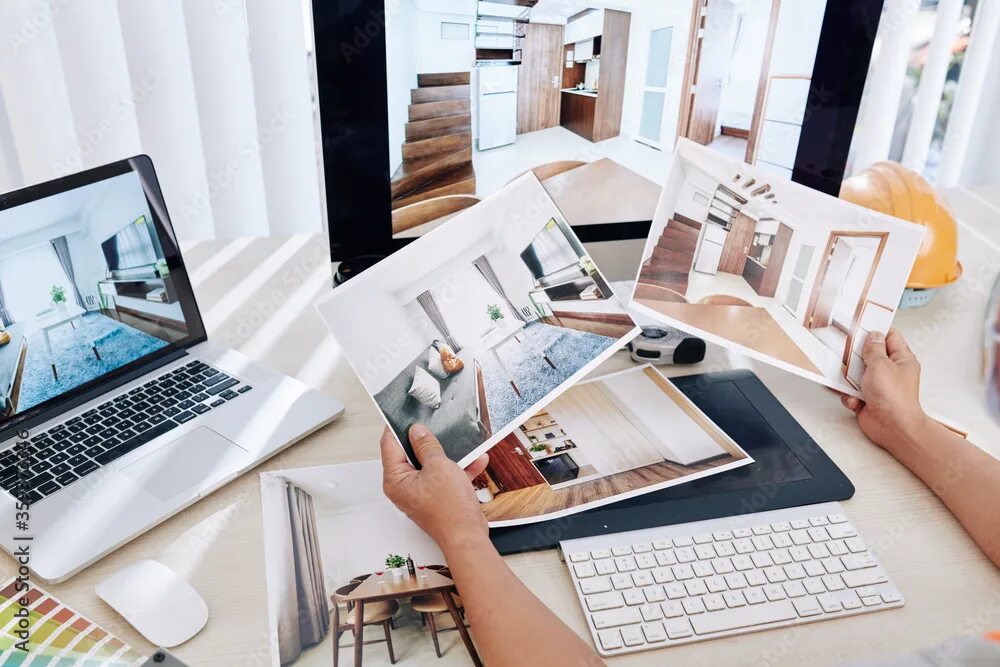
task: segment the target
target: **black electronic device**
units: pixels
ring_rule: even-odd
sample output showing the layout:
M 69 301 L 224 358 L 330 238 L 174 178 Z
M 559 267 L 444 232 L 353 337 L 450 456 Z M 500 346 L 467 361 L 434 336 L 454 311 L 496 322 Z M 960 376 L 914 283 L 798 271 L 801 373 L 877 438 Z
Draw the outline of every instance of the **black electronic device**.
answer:
M 670 378 L 672 382 L 729 435 L 755 460 L 752 464 L 680 485 L 562 518 L 515 527 L 495 528 L 490 531 L 492 541 L 502 554 L 507 554 L 554 547 L 562 540 L 669 525 L 851 498 L 854 492 L 853 484 L 756 376 L 748 370 L 734 370 Z
M 651 18 L 664 1 L 712 16 L 713 5 L 702 0 L 636 0 L 617 9 L 555 7 L 565 17 L 531 16 L 536 1 L 454 3 L 455 11 L 410 0 L 312 0 L 312 11 L 325 192 L 332 261 L 388 255 L 448 216 L 457 213 L 529 169 L 541 178 L 561 179 L 553 190 L 584 213 L 585 221 L 566 215 L 582 242 L 642 238 L 647 236 L 665 160 L 679 135 L 708 145 L 721 137 L 696 128 L 704 114 L 696 96 L 699 58 L 710 57 L 696 21 Z M 722 127 L 725 141 L 747 144 L 735 151 L 815 189 L 837 196 L 843 176 L 884 0 L 828 0 L 824 3 L 781 3 L 762 18 L 768 34 L 739 43 L 764 43 L 759 80 L 740 88 L 753 91 L 745 106 L 755 111 L 748 127 Z M 539 62 L 539 49 L 527 48 L 540 32 L 527 29 L 536 19 L 547 30 L 560 30 L 560 57 Z M 624 174 L 624 187 L 611 186 L 603 171 L 568 185 L 576 172 L 559 170 L 602 161 Z M 715 30 L 716 52 L 730 65 L 740 59 L 728 30 Z M 797 110 L 792 120 L 766 113 L 767 95 L 779 95 Z M 693 95 L 643 92 L 660 79 L 664 90 L 684 85 Z M 686 62 L 684 74 L 662 65 L 682 52 Z M 653 112 L 663 114 L 652 135 L 641 127 Z M 527 134 L 561 135 L 551 148 Z M 537 101 L 557 87 L 554 105 Z M 772 149 L 781 136 L 793 142 L 779 151 Z M 633 164 L 626 155 L 646 156 Z M 664 53 L 651 51 L 654 41 Z

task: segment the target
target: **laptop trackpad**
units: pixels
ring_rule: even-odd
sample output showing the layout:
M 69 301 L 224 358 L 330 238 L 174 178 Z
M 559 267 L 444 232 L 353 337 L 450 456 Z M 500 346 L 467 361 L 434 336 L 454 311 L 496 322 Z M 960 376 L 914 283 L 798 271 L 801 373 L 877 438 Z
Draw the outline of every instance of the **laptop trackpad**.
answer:
M 122 472 L 159 500 L 167 500 L 201 482 L 217 478 L 221 473 L 234 472 L 247 463 L 250 456 L 248 452 L 207 427 L 201 427 L 164 446 L 147 456 L 123 468 Z

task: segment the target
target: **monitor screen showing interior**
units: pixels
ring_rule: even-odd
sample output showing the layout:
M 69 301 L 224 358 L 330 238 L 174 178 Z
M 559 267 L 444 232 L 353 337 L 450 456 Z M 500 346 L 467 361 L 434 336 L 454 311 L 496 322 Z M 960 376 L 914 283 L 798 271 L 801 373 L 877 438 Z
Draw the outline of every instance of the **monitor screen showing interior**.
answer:
M 169 245 L 155 221 L 138 171 L 128 172 L 0 210 L 0 423 L 71 394 L 84 386 L 187 338 L 193 330 L 182 308 L 181 297 L 186 288 L 177 281 L 179 274 L 172 275 L 164 245 Z
M 384 0 L 389 171 L 394 239 L 421 235 L 528 171 L 534 171 L 573 227 L 650 221 L 652 217 L 676 139 L 683 137 L 788 177 L 792 176 L 828 0 L 617 0 L 521 0 L 512 3 L 469 0 Z

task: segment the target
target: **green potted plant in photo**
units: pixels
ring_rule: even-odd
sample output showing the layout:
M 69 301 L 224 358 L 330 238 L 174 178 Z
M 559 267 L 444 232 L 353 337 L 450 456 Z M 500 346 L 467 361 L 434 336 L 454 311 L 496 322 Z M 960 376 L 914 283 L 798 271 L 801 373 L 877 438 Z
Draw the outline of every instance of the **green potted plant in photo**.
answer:
M 391 572 L 394 580 L 401 580 L 406 570 L 406 558 L 398 554 L 390 554 L 386 556 L 385 564 L 386 568 Z
M 497 304 L 488 304 L 486 308 L 487 314 L 495 325 L 499 325 L 498 324 L 500 320 L 504 319 L 504 315 Z
M 57 285 L 53 285 L 50 291 L 52 301 L 55 307 L 60 310 L 65 310 L 67 301 L 64 288 Z
M 530 446 L 529 449 L 532 453 L 548 453 L 548 445 L 541 443 L 537 443 Z

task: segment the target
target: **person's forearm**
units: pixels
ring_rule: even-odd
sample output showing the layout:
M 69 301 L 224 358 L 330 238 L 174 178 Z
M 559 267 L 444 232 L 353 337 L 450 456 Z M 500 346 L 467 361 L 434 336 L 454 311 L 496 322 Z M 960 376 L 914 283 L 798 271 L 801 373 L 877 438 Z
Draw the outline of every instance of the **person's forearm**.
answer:
M 463 602 L 467 618 L 485 664 L 495 666 L 536 664 L 543 665 L 603 665 L 602 661 L 590 647 L 525 587 L 509 568 L 486 536 L 458 537 L 441 546 Z
M 1000 461 L 933 419 L 927 418 L 922 422 L 909 425 L 906 432 L 887 449 L 898 460 L 915 474 L 940 498 L 993 563 L 1000 568 L 1000 513 L 995 512 L 995 490 L 1000 488 Z

